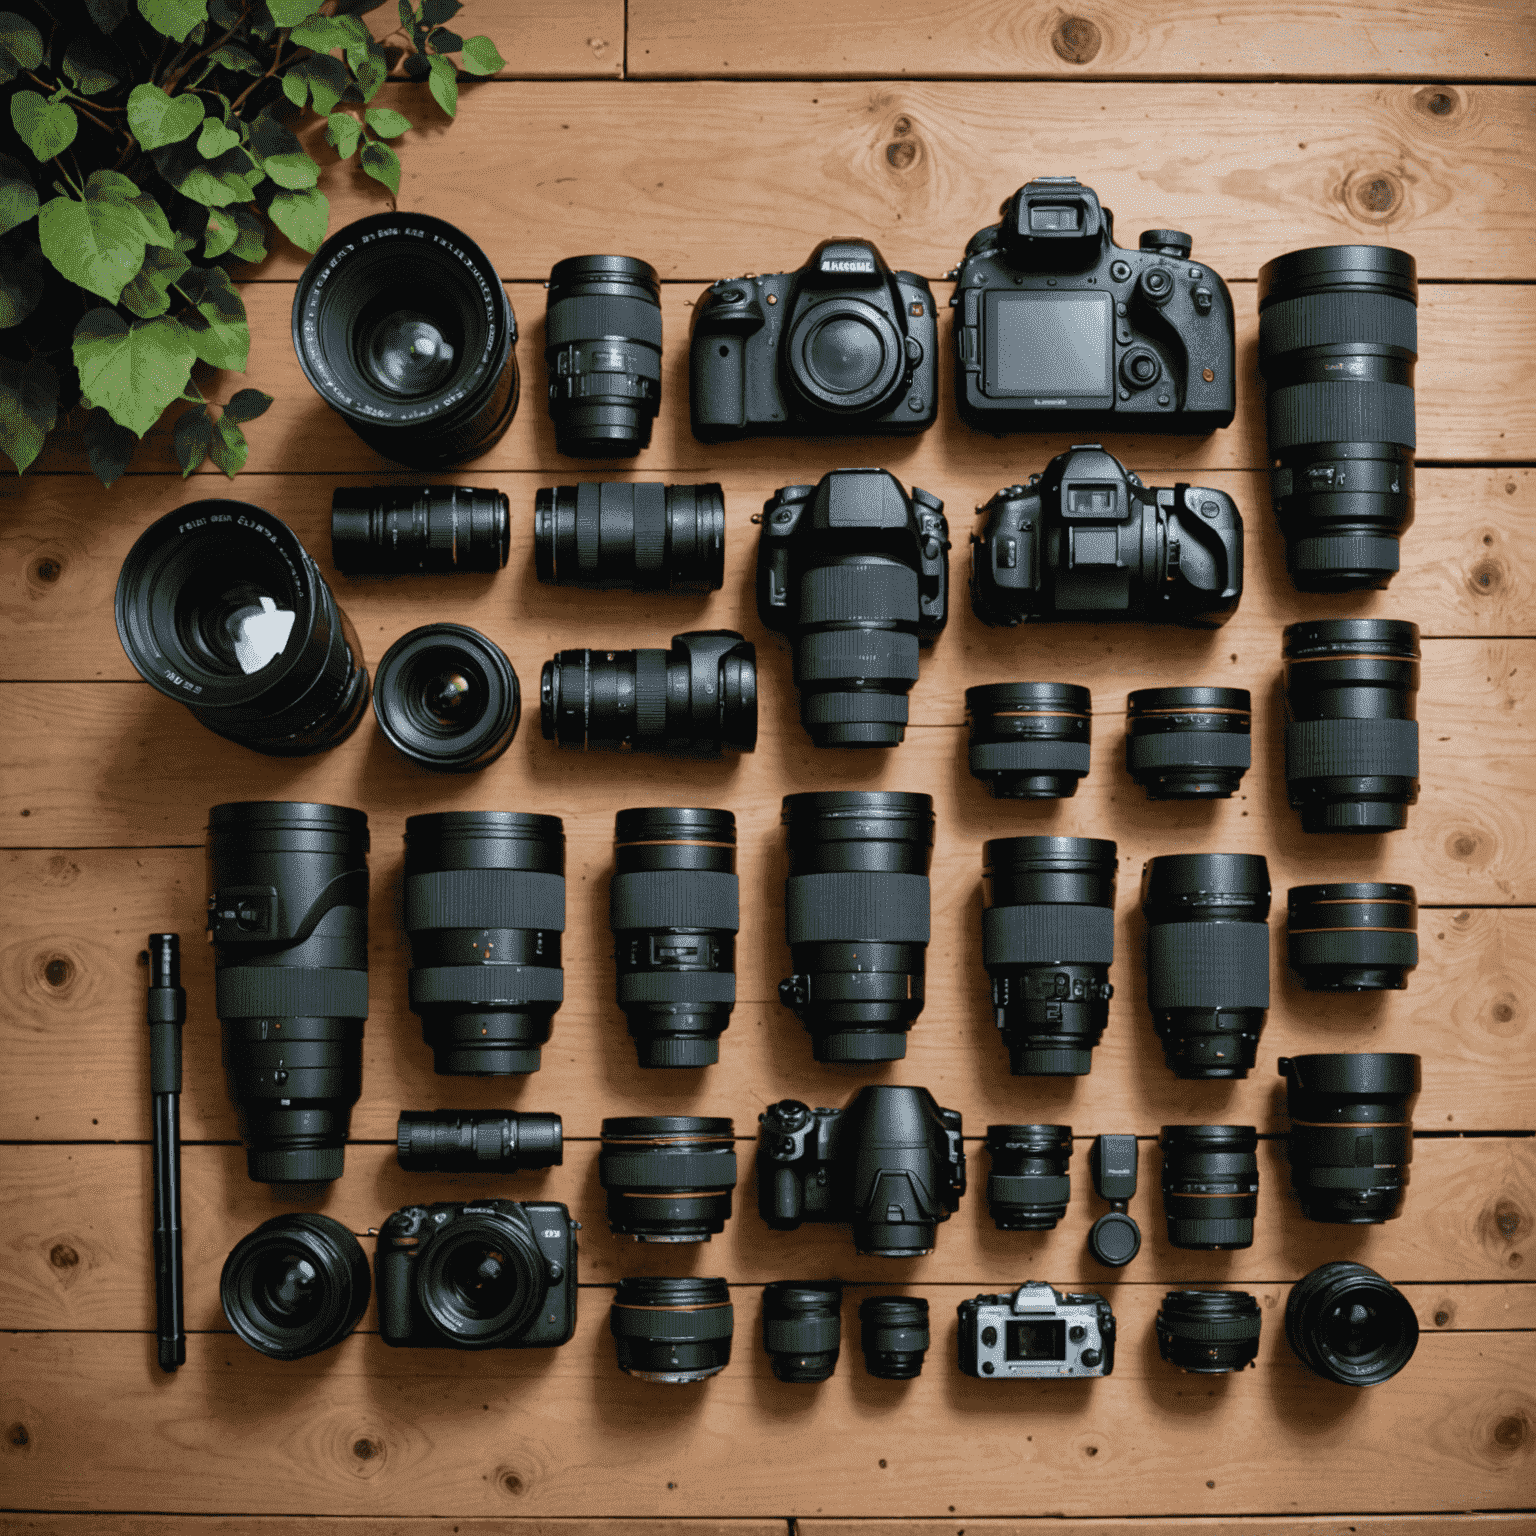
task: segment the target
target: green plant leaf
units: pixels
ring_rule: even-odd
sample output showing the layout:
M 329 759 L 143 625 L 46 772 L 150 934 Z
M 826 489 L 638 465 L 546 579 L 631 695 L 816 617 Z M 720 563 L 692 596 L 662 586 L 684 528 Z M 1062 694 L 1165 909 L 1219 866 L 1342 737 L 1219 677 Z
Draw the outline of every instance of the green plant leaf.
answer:
M 18 236 L 12 240 L 0 240 L 0 330 L 18 325 L 35 310 L 43 294 L 48 268 L 39 248 L 31 239 Z
M 248 448 L 245 437 L 238 423 L 225 412 L 215 424 L 213 438 L 209 448 L 209 455 L 217 467 L 232 480 L 244 466 L 247 458 Z
M 385 185 L 393 195 L 398 196 L 401 168 L 399 158 L 388 145 L 375 141 L 368 141 L 363 144 L 359 157 L 360 166 L 369 176 Z
M 492 75 L 504 67 L 505 63 L 495 45 L 489 37 L 481 35 L 465 39 L 461 53 L 462 68 L 468 73 L 479 76 Z
M 58 378 L 53 368 L 40 355 L 23 362 L 0 355 L 0 448 L 16 466 L 18 473 L 24 472 L 36 458 L 47 434 L 55 426 L 58 395 Z
M 155 30 L 179 42 L 183 42 L 196 27 L 207 19 L 207 0 L 138 0 L 139 11 Z
M 208 454 L 213 438 L 213 423 L 204 404 L 191 406 L 176 419 L 173 435 L 173 449 L 181 468 L 184 479 L 200 466 Z
M 433 30 L 428 37 L 427 46 L 431 51 L 439 53 L 454 53 L 464 46 L 464 41 L 459 34 L 446 28 L 439 27 Z
M 85 0 L 86 9 L 91 19 L 104 33 L 111 34 L 129 15 L 129 0 Z
M 416 14 L 408 0 L 398 0 L 398 13 L 401 26 L 409 32 L 414 29 L 416 22 Z
M 146 83 L 136 86 L 130 94 L 127 105 L 128 124 L 143 149 L 152 150 L 182 141 L 199 128 L 205 114 L 202 102 L 197 95 L 170 96 L 157 85 Z
M 9 82 L 21 71 L 37 69 L 44 57 L 44 45 L 37 27 L 27 18 L 9 11 L 0 11 L 0 82 Z
M 315 186 L 319 177 L 319 167 L 305 151 L 296 136 L 265 108 L 251 125 L 250 149 L 258 164 L 278 187 L 290 190 L 302 190 Z
M 161 175 L 183 195 L 205 206 L 222 208 L 253 201 L 256 187 L 265 175 L 243 148 L 230 150 L 213 161 L 203 161 L 192 145 L 183 142 L 154 151 L 152 157 Z
M 241 141 L 239 133 L 213 118 L 205 118 L 199 133 L 196 146 L 198 154 L 205 159 L 216 159 L 229 150 L 239 145 Z
M 146 250 L 145 264 L 138 274 L 123 288 L 119 302 L 140 318 L 151 318 L 166 313 L 170 307 L 169 288 L 188 272 L 192 264 L 185 255 L 173 249 L 151 247 Z
M 339 15 L 344 14 L 359 15 L 380 9 L 388 0 L 338 0 L 334 12 Z
M 250 336 L 244 305 L 228 275 L 220 267 L 194 268 L 178 282 L 178 288 L 194 306 L 194 314 L 183 318 L 183 323 L 200 360 L 220 369 L 244 371 L 248 360 Z
M 112 72 L 110 59 L 106 53 L 95 46 L 89 39 L 77 37 L 69 44 L 62 62 L 63 70 L 81 94 L 88 96 L 100 94 L 110 89 L 118 83 L 118 76 Z
M 72 352 L 85 402 L 105 409 L 117 423 L 142 437 L 186 386 L 196 354 L 185 328 L 172 318 L 163 317 L 126 324 L 114 310 L 100 307 L 87 311 L 75 328 Z
M 289 40 L 296 45 L 306 47 L 321 53 L 327 53 L 334 48 L 366 44 L 370 36 L 365 24 L 351 16 L 313 16 L 292 28 Z
M 300 25 L 320 10 L 320 0 L 267 0 L 268 8 L 276 25 L 280 27 L 294 27 Z
M 232 216 L 227 211 L 214 209 L 208 212 L 204 238 L 204 256 L 211 260 L 223 255 L 232 249 L 239 235 L 239 230 Z
M 356 149 L 361 130 L 357 119 L 346 113 L 335 113 L 328 118 L 326 132 L 327 141 L 335 148 L 341 159 L 348 159 Z
M 238 424 L 257 419 L 273 404 L 273 397 L 258 389 L 248 387 L 237 391 L 225 407 L 224 416 Z
M 429 26 L 438 26 L 452 19 L 462 8 L 459 0 L 423 0 L 421 11 L 422 21 Z
M 317 250 L 324 239 L 329 217 L 329 201 L 316 188 L 305 191 L 280 191 L 275 194 L 267 211 L 274 225 L 297 246 L 312 253 Z
M 309 99 L 317 114 L 325 115 L 331 112 L 341 99 L 348 85 L 347 69 L 341 61 L 326 54 L 312 54 L 301 59 L 284 73 L 282 82 L 284 93 L 296 106 L 303 107 Z
M 441 55 L 432 55 L 428 61 L 430 70 L 428 82 L 431 93 L 444 112 L 451 118 L 456 114 L 458 94 L 457 74 L 453 62 Z
M 238 232 L 231 254 L 240 261 L 250 263 L 260 262 L 267 255 L 266 224 L 253 209 L 246 207 L 235 207 L 223 210 L 220 217 L 234 219 Z
M 409 80 L 418 81 L 426 79 L 430 72 L 429 58 L 419 53 L 411 52 L 406 54 L 401 62 L 402 71 Z
M 351 64 L 361 98 L 365 102 L 371 100 L 383 84 L 388 74 L 388 62 L 384 49 L 376 43 L 370 45 L 365 58 Z
M 229 43 L 223 45 L 210 54 L 207 62 L 211 66 L 222 67 L 231 71 L 260 76 L 263 72 L 263 67 L 249 51 L 238 45 Z
M 398 112 L 388 108 L 370 108 L 365 112 L 365 120 L 368 127 L 381 137 L 389 139 L 395 138 L 410 130 L 412 125 L 408 119 Z
M 0 154 L 0 235 L 28 221 L 36 215 L 39 201 L 35 186 L 22 163 L 9 155 Z
M 51 101 L 34 91 L 19 91 L 13 95 L 11 102 L 11 120 L 23 141 L 39 161 L 46 161 L 58 155 L 72 143 L 79 128 L 74 110 L 63 101 Z
M 41 252 L 69 282 L 112 303 L 117 303 L 123 288 L 138 272 L 144 261 L 146 239 L 140 213 L 130 206 L 95 198 L 84 201 L 61 195 L 44 204 L 38 215 Z
M 167 217 L 157 201 L 151 194 L 142 191 L 129 177 L 110 170 L 99 170 L 91 173 L 86 183 L 85 194 L 87 200 L 114 204 L 129 210 L 135 218 L 147 244 L 161 246 L 172 246 L 175 242 Z
M 86 416 L 82 433 L 88 453 L 91 468 L 103 486 L 109 488 L 126 470 L 139 443 L 135 435 L 112 420 L 106 411 L 93 407 Z

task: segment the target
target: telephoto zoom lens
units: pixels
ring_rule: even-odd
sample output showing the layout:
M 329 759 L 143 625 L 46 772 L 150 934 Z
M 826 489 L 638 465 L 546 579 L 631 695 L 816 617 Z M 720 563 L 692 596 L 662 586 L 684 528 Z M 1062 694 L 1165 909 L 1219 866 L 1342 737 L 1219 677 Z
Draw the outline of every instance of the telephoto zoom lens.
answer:
M 906 1035 L 924 1006 L 925 953 L 930 934 L 929 872 L 934 840 L 933 801 L 927 794 L 883 791 L 831 791 L 790 795 L 783 799 L 782 820 L 787 829 L 789 868 L 785 894 L 785 931 L 796 973 L 779 984 L 780 1002 L 793 1010 L 811 1035 L 814 1060 L 825 1062 L 878 1062 L 905 1058 Z
M 229 1254 L 220 1277 L 220 1298 L 225 1315 L 237 1335 L 252 1348 L 275 1359 L 290 1361 L 308 1357 L 338 1344 L 354 1330 L 367 1307 L 372 1286 L 368 1259 L 356 1237 L 335 1219 L 321 1214 L 299 1213 L 272 1217 L 242 1239 Z
M 602 1122 L 602 1142 L 599 1157 L 599 1182 L 607 1193 L 607 1213 L 611 1232 L 647 1243 L 705 1243 L 721 1231 L 730 1216 L 737 1171 L 732 1119 L 689 1116 L 610 1117 Z
M 209 871 L 208 930 L 215 954 L 216 1010 L 222 1023 L 224 1064 L 230 1097 L 236 1106 L 250 1179 L 266 1183 L 328 1182 L 341 1176 L 352 1107 L 361 1093 L 363 1027 L 368 1011 L 368 828 L 364 812 L 337 806 L 297 802 L 237 802 L 211 808 L 206 843 Z
M 1298 591 L 1333 592 L 1386 587 L 1400 567 L 1399 538 L 1414 520 L 1415 365 L 1418 353 L 1416 265 L 1411 254 L 1385 246 L 1339 245 L 1292 251 L 1263 265 L 1259 274 L 1259 367 L 1267 387 L 1267 421 L 1272 501 L 1287 547 L 1287 565 Z
M 717 483 L 669 486 L 659 483 L 585 483 L 541 489 L 536 494 L 534 531 L 536 578 L 546 584 L 596 589 L 701 594 L 720 589 L 724 581 L 725 511 L 723 488 Z
M 397 1162 L 403 1170 L 417 1172 L 465 1173 L 506 1173 L 559 1166 L 563 1161 L 563 1129 L 561 1117 L 553 1113 L 505 1111 L 472 1112 L 442 1109 L 434 1111 L 401 1111 L 397 1124 Z
M 695 1278 L 627 1277 L 619 1281 L 609 1315 L 620 1370 L 644 1381 L 671 1384 L 690 1384 L 718 1374 L 730 1361 L 734 1316 L 727 1280 L 720 1278 Z
M 720 1035 L 728 1025 L 735 999 L 734 946 L 739 924 L 739 894 L 735 863 L 736 833 L 734 816 L 729 811 L 688 807 L 652 807 L 619 811 L 615 829 L 615 872 L 610 884 L 610 921 L 614 941 L 617 1001 L 626 1016 L 641 1068 L 686 1068 L 717 1063 Z
M 1072 1127 L 1054 1124 L 1001 1124 L 989 1126 L 986 1145 L 992 1162 L 986 1189 L 988 1208 L 998 1231 L 1053 1231 L 1067 1210 L 1070 1196 L 1069 1164 L 1072 1150 Z
M 860 1303 L 861 1343 L 868 1375 L 885 1380 L 910 1380 L 921 1374 L 926 1352 L 930 1346 L 929 1307 L 925 1298 L 898 1296 L 875 1296 L 866 1298 Z
M 1169 1241 L 1176 1248 L 1197 1250 L 1231 1250 L 1252 1247 L 1258 1188 L 1257 1133 L 1253 1126 L 1213 1125 L 1164 1125 L 1160 1140 L 1163 1153 L 1162 1189 Z
M 1183 854 L 1153 858 L 1143 868 L 1141 907 L 1145 918 L 1148 1001 L 1169 1068 L 1180 1078 L 1190 1080 L 1242 1079 L 1252 1069 L 1269 1002 L 1269 932 L 1267 922 L 1272 889 L 1264 856 L 1239 854 Z
M 648 448 L 661 397 L 662 318 L 658 274 L 648 263 L 635 258 L 611 255 L 588 255 L 567 258 L 554 264 L 547 286 L 545 356 L 548 373 L 549 407 L 559 453 L 578 458 L 628 457 Z
M 837 1282 L 776 1281 L 763 1288 L 763 1341 L 776 1380 L 797 1384 L 817 1384 L 832 1377 L 839 1357 L 841 1329 L 841 1285 Z
M 1137 690 L 1127 696 L 1126 770 L 1151 801 L 1230 799 L 1251 764 L 1251 698 L 1249 690 L 1201 686 Z
M 1113 956 L 1117 857 L 1113 841 L 1055 836 L 1032 836 L 989 840 L 984 846 L 983 962 L 991 979 L 994 1019 L 1008 1050 L 1012 1075 L 1078 1076 L 1088 1074 L 1106 1024 L 1112 988 L 1107 975 Z
M 1293 624 L 1284 631 L 1286 712 L 1285 771 L 1289 803 L 1300 815 L 1304 832 L 1383 833 L 1405 828 L 1408 806 L 1417 802 L 1419 791 L 1419 732 L 1415 705 L 1420 675 L 1419 631 L 1413 622 L 1376 619 L 1342 619 Z
M 137 540 L 122 567 L 115 595 L 116 626 L 127 657 L 148 684 L 186 707 L 199 723 L 222 737 L 273 757 L 300 757 L 330 749 L 348 738 L 363 718 L 370 698 L 369 679 L 358 637 L 303 545 L 281 520 L 248 503 L 214 499 L 192 502 L 151 525 Z
M 752 751 L 757 738 L 757 684 L 755 647 L 735 631 L 692 631 L 674 636 L 670 650 L 565 650 L 544 664 L 541 677 L 541 726 L 544 737 L 569 750 L 649 751 L 681 756 L 716 757 L 724 750 Z
M 1156 1318 L 1156 1333 L 1160 1358 L 1184 1372 L 1196 1374 L 1224 1374 L 1240 1371 L 1254 1363 L 1258 1349 L 1263 1314 L 1254 1295 L 1239 1291 L 1188 1289 L 1167 1292 Z
M 549 1039 L 552 1018 L 563 999 L 561 937 L 565 924 L 565 841 L 559 817 L 498 811 L 454 812 L 410 816 L 405 827 L 405 925 L 413 950 L 408 993 L 439 1075 L 517 1075 L 539 1071 L 542 1044 Z
M 1070 798 L 1090 767 L 1091 695 L 1087 688 L 1063 683 L 1015 682 L 967 688 L 965 696 L 970 732 L 968 760 L 971 774 L 986 784 L 994 798 L 1038 800 Z
M 1279 1060 L 1279 1072 L 1287 1081 L 1287 1109 L 1292 1125 L 1287 1145 L 1292 1185 L 1306 1218 L 1340 1224 L 1378 1224 L 1399 1217 L 1409 1180 L 1413 1152 L 1412 1111 L 1421 1087 L 1421 1063 L 1418 1055 L 1400 1053 L 1308 1054 Z
M 1358 1262 L 1332 1261 L 1319 1266 L 1291 1288 L 1285 1311 L 1285 1332 L 1292 1350 L 1301 1361 L 1322 1378 L 1351 1386 L 1377 1385 L 1394 1377 L 1412 1358 L 1419 1338 L 1418 1321 L 1411 1302 L 1379 1274 Z
M 343 487 L 333 492 L 331 526 L 333 564 L 346 575 L 494 573 L 506 565 L 510 542 L 509 498 L 500 491 L 451 485 L 415 487 Z
M 519 388 L 515 318 L 499 278 L 487 255 L 455 226 L 423 214 L 392 212 L 358 220 L 333 235 L 310 261 L 297 285 L 292 312 L 292 335 L 300 366 L 319 395 L 367 445 L 388 459 L 420 469 L 450 466 L 484 454 L 503 436 L 516 410 Z
M 1418 957 L 1416 890 L 1412 885 L 1369 882 L 1343 882 L 1292 887 L 1288 894 L 1288 960 L 1308 991 L 1357 992 L 1406 989 L 1408 973 L 1417 967 Z
M 417 628 L 395 642 L 380 661 L 375 679 L 374 706 L 381 732 L 395 749 L 418 766 L 440 772 L 471 772 L 487 767 L 504 753 L 514 738 L 520 718 L 520 692 L 516 673 L 504 652 L 482 634 L 465 626 L 442 622 Z

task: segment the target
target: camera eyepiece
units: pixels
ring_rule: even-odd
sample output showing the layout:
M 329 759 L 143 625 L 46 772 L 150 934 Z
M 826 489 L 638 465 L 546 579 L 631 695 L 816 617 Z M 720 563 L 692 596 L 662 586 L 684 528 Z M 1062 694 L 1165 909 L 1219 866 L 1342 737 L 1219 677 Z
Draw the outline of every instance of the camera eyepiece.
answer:
M 1160 1358 L 1185 1372 L 1196 1374 L 1227 1374 L 1252 1365 L 1256 1359 L 1262 1323 L 1262 1313 L 1255 1296 L 1241 1291 L 1190 1289 L 1168 1291 L 1156 1316 L 1156 1333 Z
M 1070 1196 L 1069 1164 L 1072 1152 L 1072 1127 L 1054 1124 L 1000 1124 L 988 1126 L 986 1145 L 992 1162 L 986 1190 L 989 1211 L 999 1231 L 1052 1231 L 1066 1212 Z
M 506 565 L 510 544 L 509 499 L 503 492 L 452 485 L 417 487 L 380 486 L 336 489 L 332 499 L 331 535 L 333 563 L 347 575 L 416 573 L 495 572 Z
M 381 731 L 396 750 L 418 766 L 442 772 L 472 772 L 489 766 L 511 746 L 520 718 L 520 691 L 516 674 L 504 652 L 479 632 L 460 624 L 438 623 L 414 629 L 395 642 L 380 661 L 375 678 L 374 707 Z
M 1142 689 L 1127 695 L 1126 770 L 1152 801 L 1231 798 L 1251 764 L 1251 697 L 1248 690 L 1201 686 Z
M 467 1173 L 493 1172 L 504 1173 L 558 1166 L 563 1162 L 563 1129 L 560 1115 L 537 1112 L 475 1112 L 441 1109 L 434 1111 L 401 1111 L 397 1123 L 397 1161 L 402 1170 L 418 1172 Z
M 1408 973 L 1417 967 L 1418 956 L 1416 891 L 1411 885 L 1370 882 L 1341 882 L 1292 887 L 1288 894 L 1288 961 L 1309 991 L 1354 992 L 1406 989 Z
M 1164 1125 L 1159 1141 L 1164 1153 L 1162 1187 L 1169 1242 L 1176 1248 L 1200 1250 L 1228 1250 L 1252 1247 L 1258 1188 L 1257 1133 L 1253 1126 L 1215 1125 Z
M 841 1282 L 816 1282 L 779 1281 L 763 1286 L 763 1340 L 775 1378 L 786 1383 L 816 1384 L 829 1379 L 835 1370 L 840 1351 L 841 1323 Z
M 722 1230 L 730 1215 L 737 1172 L 732 1119 L 695 1116 L 610 1117 L 602 1122 L 602 1144 L 599 1156 L 599 1181 L 607 1193 L 607 1212 L 611 1232 L 647 1243 L 705 1243 Z
M 921 1375 L 925 1354 L 930 1346 L 929 1305 L 924 1297 L 868 1296 L 860 1303 L 861 1345 L 868 1375 L 885 1380 L 909 1380 Z
M 1412 1304 L 1385 1279 L 1365 1265 L 1348 1261 L 1332 1261 L 1319 1266 L 1290 1288 L 1285 1315 L 1285 1332 L 1291 1348 L 1301 1362 L 1325 1379 L 1353 1386 L 1377 1385 L 1392 1378 L 1410 1361 L 1418 1343 L 1419 1325 Z
M 628 482 L 584 483 L 540 489 L 536 494 L 534 532 L 537 580 L 557 586 L 698 594 L 720 589 L 724 580 L 725 507 L 722 487 L 717 483 L 690 485 Z
M 629 1277 L 619 1280 L 609 1315 L 620 1370 L 641 1380 L 669 1384 L 691 1384 L 717 1374 L 729 1363 L 734 1321 L 734 1311 L 727 1282 L 722 1278 L 676 1277 Z
M 986 784 L 994 798 L 1037 800 L 1071 798 L 1090 767 L 1091 699 L 1089 689 L 1064 683 L 1014 682 L 967 688 L 965 696 L 970 735 L 968 760 L 971 773 Z

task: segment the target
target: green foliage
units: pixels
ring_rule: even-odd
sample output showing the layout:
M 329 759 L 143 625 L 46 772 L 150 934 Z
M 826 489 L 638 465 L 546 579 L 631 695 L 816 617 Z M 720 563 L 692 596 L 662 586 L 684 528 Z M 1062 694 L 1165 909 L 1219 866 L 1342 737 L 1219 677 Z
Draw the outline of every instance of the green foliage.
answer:
M 193 29 L 208 19 L 207 0 L 138 0 L 138 8 L 146 20 L 159 32 L 179 42 L 183 41 Z
M 10 82 L 21 72 L 35 70 L 43 61 L 44 49 L 41 34 L 30 20 L 11 12 L 0 12 L 0 82 Z
M 78 131 L 78 120 L 74 111 L 66 102 L 46 98 L 34 91 L 18 91 L 11 98 L 11 116 L 13 125 L 24 143 L 39 161 L 47 161 L 62 153 L 74 140 Z
M 141 437 L 157 420 L 165 408 L 185 391 L 196 355 L 188 331 L 175 319 L 164 317 L 127 323 L 114 309 L 101 307 L 88 311 L 75 328 L 72 350 L 84 402 L 107 410 L 114 420 Z
M 0 437 L 20 474 L 37 458 L 47 434 L 55 425 L 59 388 L 56 372 L 44 358 L 35 355 L 25 363 L 0 355 Z
M 21 162 L 8 155 L 0 154 L 0 234 L 6 233 L 35 217 L 38 207 L 38 196 L 34 185 Z

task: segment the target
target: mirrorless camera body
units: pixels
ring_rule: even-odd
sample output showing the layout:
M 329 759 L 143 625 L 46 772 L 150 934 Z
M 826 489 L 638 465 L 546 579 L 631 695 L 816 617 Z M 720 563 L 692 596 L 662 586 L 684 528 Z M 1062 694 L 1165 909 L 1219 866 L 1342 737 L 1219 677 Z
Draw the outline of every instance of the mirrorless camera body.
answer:
M 1039 177 L 1018 190 L 1004 205 L 1002 222 L 977 231 L 955 276 L 956 399 L 962 420 L 977 430 L 993 432 L 1090 429 L 1201 434 L 1229 425 L 1235 410 L 1234 311 L 1226 285 L 1209 267 L 1191 262 L 1192 237 L 1175 230 L 1145 230 L 1136 251 L 1114 244 L 1111 210 L 1102 207 L 1094 191 L 1071 177 Z
M 1027 1282 L 1012 1294 L 981 1295 L 959 1304 L 959 1368 L 965 1374 L 983 1379 L 1094 1377 L 1111 1375 L 1114 1362 L 1115 1320 L 1108 1302 L 1098 1293 L 1062 1293 L 1045 1283 Z
M 696 309 L 690 353 L 690 405 L 693 434 L 704 443 L 758 436 L 912 435 L 932 425 L 937 411 L 937 330 L 934 300 L 925 277 L 888 268 L 875 244 L 855 237 L 823 241 L 800 271 L 721 280 L 708 289 Z

